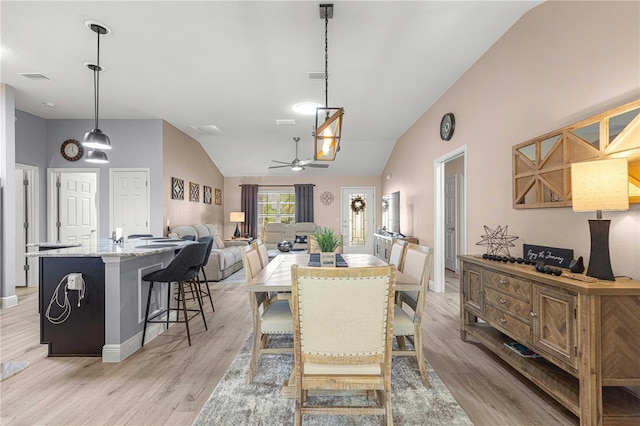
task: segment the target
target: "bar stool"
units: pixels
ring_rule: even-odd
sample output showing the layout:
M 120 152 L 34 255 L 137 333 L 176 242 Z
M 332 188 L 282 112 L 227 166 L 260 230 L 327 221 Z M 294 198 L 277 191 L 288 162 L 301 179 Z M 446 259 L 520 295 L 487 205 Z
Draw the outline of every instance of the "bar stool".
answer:
M 201 315 L 206 329 L 208 329 L 202 306 L 202 301 L 200 295 L 200 284 L 197 279 L 207 248 L 206 243 L 195 243 L 184 246 L 166 268 L 146 274 L 141 280 L 150 282 L 146 309 L 142 340 L 143 347 L 148 323 L 166 323 L 167 329 L 170 323 L 185 322 L 189 345 L 191 345 L 189 326 L 189 312 L 197 312 L 191 316 Z M 149 318 L 149 310 L 153 288 L 155 282 L 168 282 L 167 297 L 167 308 Z M 198 303 L 199 309 L 187 309 L 184 290 L 184 285 L 189 285 L 193 294 L 193 286 L 195 286 L 196 299 Z M 173 282 L 178 282 L 178 296 L 175 309 L 171 307 L 171 291 Z M 176 311 L 177 315 L 175 320 L 170 320 L 170 311 Z M 164 313 L 166 313 L 166 320 L 153 320 Z M 179 320 L 180 309 L 184 314 L 184 320 Z
M 207 249 L 205 254 L 205 258 L 202 264 L 201 270 L 204 279 L 204 283 L 206 287 L 206 291 L 202 289 L 202 295 L 209 297 L 212 309 L 215 313 L 215 310 L 212 299 L 211 292 L 209 285 L 209 282 L 206 276 L 205 269 L 204 269 L 208 262 L 211 252 L 213 244 L 213 237 L 209 236 L 205 236 L 196 240 L 200 243 L 207 243 Z

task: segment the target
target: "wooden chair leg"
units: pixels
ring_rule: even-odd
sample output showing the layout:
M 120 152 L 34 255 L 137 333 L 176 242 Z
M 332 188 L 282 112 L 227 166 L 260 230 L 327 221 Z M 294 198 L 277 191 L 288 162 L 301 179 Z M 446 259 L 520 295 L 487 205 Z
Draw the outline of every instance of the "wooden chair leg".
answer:
M 404 351 L 406 350 L 406 345 L 404 336 L 396 336 L 396 340 L 398 344 L 399 350 Z
M 145 314 L 145 318 L 143 330 L 142 341 L 141 347 L 143 347 L 145 342 L 146 330 L 147 325 L 148 321 L 149 310 L 151 297 L 154 282 L 152 280 L 149 285 L 147 302 Z
M 257 367 L 258 359 L 260 350 L 261 342 L 260 337 L 254 334 L 254 339 L 253 343 L 251 356 L 249 368 L 247 379 L 247 383 L 250 384 L 252 383 Z
M 421 328 L 417 326 L 414 335 L 413 342 L 420 373 L 422 382 L 424 386 L 428 386 L 428 381 L 425 363 L 423 351 L 422 338 Z

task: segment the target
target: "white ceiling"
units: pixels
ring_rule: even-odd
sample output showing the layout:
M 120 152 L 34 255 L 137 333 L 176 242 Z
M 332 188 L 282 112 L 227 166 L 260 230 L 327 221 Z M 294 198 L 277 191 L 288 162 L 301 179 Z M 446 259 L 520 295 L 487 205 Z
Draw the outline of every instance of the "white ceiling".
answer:
M 112 30 L 112 34 L 101 38 L 101 63 L 105 68 L 100 80 L 100 119 L 163 119 L 200 142 L 224 176 L 276 176 L 296 174 L 287 168 L 269 170 L 271 159 L 289 161 L 295 158 L 293 136 L 300 136 L 300 160 L 313 155 L 313 117 L 298 116 L 290 107 L 300 101 L 313 101 L 324 104 L 324 80 L 309 80 L 307 72 L 324 72 L 324 21 L 319 16 L 319 1 L 211 1 L 135 2 L 117 1 L 29 2 L 1 1 L 1 81 L 16 88 L 16 108 L 47 119 L 93 119 L 93 76 L 83 63 L 96 61 L 96 35 L 83 24 L 88 20 L 100 21 Z M 525 13 L 541 1 L 397 2 L 334 1 L 334 17 L 329 22 L 329 106 L 341 106 L 346 109 L 340 153 L 328 169 L 306 169 L 302 175 L 379 176 L 397 139 Z M 190 125 L 217 125 L 224 135 L 201 136 Z M 34 82 L 18 74 L 38 71 L 52 80 Z M 295 126 L 277 126 L 275 119 L 296 119 Z M 55 102 L 57 108 L 47 108 L 42 102 Z M 112 140 L 113 149 L 119 149 L 118 140 Z

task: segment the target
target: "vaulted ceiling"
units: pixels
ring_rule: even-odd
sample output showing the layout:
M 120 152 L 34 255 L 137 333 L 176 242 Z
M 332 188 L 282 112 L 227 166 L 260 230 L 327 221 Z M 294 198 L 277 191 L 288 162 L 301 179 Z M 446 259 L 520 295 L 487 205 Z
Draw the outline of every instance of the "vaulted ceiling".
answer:
M 287 168 L 268 170 L 272 160 L 291 161 L 295 156 L 294 136 L 300 137 L 300 160 L 313 156 L 313 117 L 297 115 L 290 107 L 305 100 L 325 104 L 324 80 L 309 79 L 309 72 L 325 72 L 325 23 L 319 14 L 319 1 L 175 1 L 171 2 L 85 1 L 59 2 L 1 1 L 1 81 L 16 88 L 16 108 L 46 119 L 93 119 L 93 76 L 83 63 L 96 61 L 96 34 L 85 27 L 85 20 L 97 21 L 109 27 L 113 33 L 101 38 L 100 108 L 100 119 L 163 119 L 200 142 L 224 176 L 279 176 L 296 174 Z M 305 169 L 304 175 L 379 176 L 397 139 L 527 11 L 541 1 L 370 2 L 358 1 L 334 1 L 334 15 L 328 26 L 329 106 L 341 106 L 346 109 L 340 153 L 328 169 Z M 215 125 L 222 131 L 220 135 L 202 135 L 191 127 L 195 125 Z M 19 73 L 41 73 L 50 80 L 30 80 Z M 276 125 L 278 119 L 295 119 L 295 125 Z M 119 149 L 118 140 L 112 140 L 113 149 Z M 56 108 L 45 107 L 44 102 L 56 104 Z

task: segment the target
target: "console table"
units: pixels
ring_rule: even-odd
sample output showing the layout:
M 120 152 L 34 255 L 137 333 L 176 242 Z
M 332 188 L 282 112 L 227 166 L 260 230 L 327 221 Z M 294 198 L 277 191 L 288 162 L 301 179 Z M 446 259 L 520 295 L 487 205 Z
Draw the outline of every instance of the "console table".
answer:
M 640 424 L 640 397 L 627 387 L 640 386 L 640 281 L 627 279 L 587 282 L 537 272 L 532 265 L 498 262 L 484 259 L 480 256 L 464 255 L 459 257 L 461 263 L 460 288 L 461 340 L 473 337 L 579 417 L 581 425 L 624 424 Z M 503 345 L 515 341 L 539 354 L 540 358 L 525 358 Z

